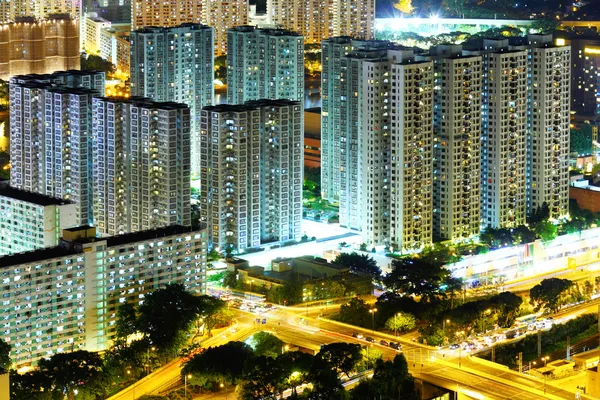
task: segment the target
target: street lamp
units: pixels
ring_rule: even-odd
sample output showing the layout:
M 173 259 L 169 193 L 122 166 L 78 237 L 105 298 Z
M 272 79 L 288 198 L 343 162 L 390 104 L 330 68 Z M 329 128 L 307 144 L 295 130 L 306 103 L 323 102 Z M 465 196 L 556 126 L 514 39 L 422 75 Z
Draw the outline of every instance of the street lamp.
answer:
M 546 356 L 541 359 L 544 361 L 544 373 L 543 371 L 544 377 L 544 394 L 546 394 L 546 387 L 547 371 L 546 369 L 547 365 L 547 361 L 549 360 L 549 356 Z
M 220 383 L 220 387 L 221 389 L 225 388 L 225 393 L 226 397 L 225 399 L 227 400 L 228 394 L 227 387 L 222 383 Z
M 529 365 L 529 371 L 531 374 L 532 363 L 534 367 L 536 365 L 536 361 L 531 362 L 530 360 Z
M 192 375 L 190 374 L 186 374 L 184 377 L 184 398 L 187 399 L 187 379 L 191 379 L 192 377 Z
M 307 291 L 305 297 L 306 295 L 305 299 L 306 309 L 306 317 L 308 317 L 308 302 L 312 293 L 309 291 Z
M 377 308 L 371 308 L 373 309 L 369 309 L 369 313 L 371 314 L 372 318 L 372 328 L 373 332 L 375 331 L 374 328 L 374 316 L 377 311 L 378 311 Z
M 445 335 L 446 324 L 449 324 L 450 322 L 450 320 L 448 319 L 444 319 L 443 322 L 443 328 L 442 326 L 443 334 L 443 339 L 445 342 L 446 333 Z

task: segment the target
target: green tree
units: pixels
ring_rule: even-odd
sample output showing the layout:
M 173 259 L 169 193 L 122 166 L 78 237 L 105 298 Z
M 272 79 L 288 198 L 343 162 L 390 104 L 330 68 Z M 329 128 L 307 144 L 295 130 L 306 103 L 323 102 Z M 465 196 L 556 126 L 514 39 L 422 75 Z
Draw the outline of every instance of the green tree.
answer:
M 238 397 L 244 400 L 276 399 L 286 388 L 287 381 L 286 370 L 282 364 L 275 358 L 263 356 L 259 356 L 246 363 L 246 371 L 245 376 L 241 383 Z
M 352 273 L 359 275 L 372 277 L 373 279 L 378 280 L 381 275 L 381 271 L 376 262 L 373 258 L 365 255 L 354 252 L 352 253 L 342 253 L 338 255 L 334 261 L 334 263 L 342 266 L 348 267 Z
M 497 322 L 500 327 L 505 328 L 511 327 L 514 323 L 519 314 L 523 299 L 519 296 L 510 292 L 503 292 L 491 297 L 489 301 L 492 307 L 496 310 Z
M 102 369 L 103 365 L 102 359 L 98 353 L 79 350 L 68 353 L 58 353 L 47 359 L 40 359 L 38 363 L 38 367 L 41 374 L 46 376 L 53 388 L 53 391 L 63 394 L 69 399 L 75 398 L 75 391 L 102 395 L 105 391 Z
M 258 332 L 253 335 L 250 341 L 251 346 L 254 350 L 255 355 L 260 356 L 265 356 L 275 358 L 282 353 L 284 343 L 278 338 L 274 335 L 267 332 Z
M 186 362 L 182 370 L 182 376 L 192 374 L 189 383 L 193 385 L 204 386 L 208 386 L 225 382 L 235 384 L 239 379 L 243 378 L 244 366 L 253 356 L 253 352 L 250 346 L 242 342 L 237 342 L 233 341 L 221 346 L 209 348 L 202 352 L 193 356 L 190 360 Z
M 556 238 L 558 234 L 557 226 L 552 223 L 548 221 L 543 221 L 535 224 L 535 231 L 542 241 L 547 242 L 552 240 Z
M 435 265 L 417 258 L 405 258 L 392 260 L 392 272 L 387 275 L 383 280 L 386 287 L 391 290 L 396 292 L 428 299 L 440 294 L 440 286 L 450 275 L 449 271 L 441 265 Z
M 81 64 L 80 67 L 81 70 L 87 70 L 102 71 L 106 73 L 107 75 L 111 75 L 115 73 L 116 69 L 115 65 L 108 61 L 97 55 L 88 54 L 82 53 L 80 57 Z
M 539 206 L 533 210 L 532 211 L 528 218 L 528 222 L 533 225 L 548 220 L 550 216 L 550 211 L 547 203 L 545 202 L 540 206 Z
M 560 27 L 560 22 L 554 18 L 548 17 L 546 18 L 536 19 L 528 29 L 534 33 L 551 34 Z
M 212 330 L 216 327 L 222 316 L 221 313 L 227 302 L 208 295 L 201 295 L 196 298 L 197 304 L 197 317 L 200 317 L 205 327 L 208 337 L 212 337 Z
M 136 309 L 134 303 L 124 303 L 117 308 L 116 322 L 115 326 L 116 334 L 115 339 L 118 341 L 125 341 L 129 336 L 134 334 L 138 331 L 137 326 L 137 322 Z
M 547 309 L 554 313 L 558 312 L 560 305 L 560 301 L 561 295 L 573 285 L 572 281 L 566 279 L 554 278 L 549 278 L 541 281 L 541 282 L 530 289 L 530 302 L 536 312 L 543 308 Z
M 236 273 L 231 271 L 227 271 L 224 276 L 223 279 L 223 286 L 229 288 L 234 289 L 239 287 L 239 283 L 238 281 L 237 274 Z
M 9 85 L 7 81 L 0 79 L 0 110 L 3 110 L 8 108 L 9 102 Z
M 351 396 L 353 400 L 360 400 L 373 398 L 391 400 L 397 399 L 410 400 L 417 399 L 414 387 L 414 381 L 408 370 L 408 365 L 403 354 L 399 354 L 391 361 L 377 360 L 375 364 L 373 376 L 370 380 L 363 380 L 357 387 L 351 391 Z
M 5 373 L 9 370 L 11 363 L 10 356 L 11 346 L 3 340 L 0 337 L 0 374 Z
M 339 320 L 345 323 L 358 326 L 367 327 L 371 325 L 371 317 L 369 311 L 369 306 L 362 298 L 354 297 L 347 303 L 341 305 L 339 315 Z
M 354 370 L 361 359 L 361 349 L 360 345 L 351 343 L 338 342 L 325 345 L 322 346 L 319 352 L 316 356 L 318 362 L 324 362 L 339 374 L 342 373 L 349 377 L 350 372 Z
M 390 330 L 403 332 L 411 330 L 415 328 L 416 324 L 415 318 L 413 315 L 406 313 L 400 313 L 390 318 L 386 321 L 385 326 Z
M 283 376 L 287 376 L 288 383 L 288 387 L 291 387 L 293 393 L 292 398 L 297 395 L 297 387 L 303 384 L 309 383 L 310 375 L 314 360 L 314 356 L 300 351 L 293 351 L 291 352 L 285 352 L 277 358 L 279 365 L 283 367 L 285 371 Z
M 361 350 L 361 360 L 358 366 L 358 370 L 365 370 L 373 368 L 378 360 L 381 360 L 383 356 L 383 352 L 378 348 L 372 345 L 365 345 Z
M 167 358 L 175 356 L 186 340 L 186 336 L 193 323 L 200 315 L 199 299 L 186 290 L 182 284 L 170 284 L 147 295 L 143 304 L 139 306 L 138 328 L 140 332 L 146 335 L 161 354 Z

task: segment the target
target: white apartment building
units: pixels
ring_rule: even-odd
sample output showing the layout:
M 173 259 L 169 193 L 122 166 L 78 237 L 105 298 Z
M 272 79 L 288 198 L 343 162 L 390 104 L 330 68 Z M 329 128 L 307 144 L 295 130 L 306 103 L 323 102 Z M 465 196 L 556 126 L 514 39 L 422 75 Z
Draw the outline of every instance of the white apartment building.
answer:
M 171 226 L 163 228 L 98 239 L 94 228 L 82 227 L 65 230 L 59 246 L 23 253 L 0 257 L 0 278 L 2 286 L 0 313 L 3 317 L 0 335 L 11 347 L 11 358 L 15 368 L 58 353 L 76 350 L 102 351 L 108 349 L 115 332 L 116 313 L 119 305 L 127 302 L 137 304 L 142 303 L 146 294 L 171 283 L 183 284 L 191 292 L 205 293 L 207 243 L 205 230 L 192 231 L 189 227 Z
M 404 251 L 418 250 L 430 244 L 432 240 L 433 180 L 433 101 L 434 69 L 433 62 L 421 60 L 408 53 L 391 65 L 391 75 L 391 161 L 390 234 L 390 247 Z
M 81 22 L 81 32 L 80 36 L 81 44 L 81 48 L 88 54 L 99 55 L 106 59 L 102 53 L 104 31 L 112 26 L 111 22 L 100 17 L 99 17 L 97 13 L 86 13 Z
M 92 161 L 94 222 L 99 234 L 114 235 L 174 225 L 191 226 L 190 190 L 190 110 L 185 104 L 155 102 L 149 99 L 137 98 L 126 99 L 95 97 L 93 101 L 92 150 Z
M 304 39 L 300 34 L 280 29 L 259 29 L 249 26 L 242 26 L 228 30 L 227 71 L 227 96 L 229 104 L 241 104 L 247 101 L 263 99 L 286 99 L 294 101 L 304 101 Z
M 301 235 L 301 201 L 303 158 L 303 110 L 300 103 L 286 100 L 262 100 L 241 105 L 222 105 L 204 108 L 202 112 L 201 147 L 201 192 L 199 197 L 201 208 L 201 221 L 207 224 L 212 247 L 222 250 L 243 252 L 247 248 L 256 247 L 262 243 L 298 239 Z
M 188 0 L 176 0 L 169 2 L 165 2 L 150 0 L 131 0 L 131 30 L 133 31 L 149 27 L 170 27 L 188 23 L 202 23 L 205 21 L 203 17 L 203 9 L 204 1 Z
M 81 0 L 0 0 L 0 23 L 8 22 L 12 22 L 21 17 L 34 17 L 38 19 L 46 18 L 52 14 L 68 14 L 73 18 L 77 18 L 80 16 L 81 4 Z
M 34 250 L 41 248 L 57 246 L 62 230 L 76 225 L 76 207 L 73 203 L 39 194 L 12 188 L 6 184 L 0 184 L 0 256 Z
M 347 65 L 342 66 L 342 59 L 354 49 L 357 45 L 356 41 L 349 37 L 332 37 L 321 42 L 322 54 L 321 95 L 321 182 L 322 198 L 332 203 L 339 202 L 340 186 L 340 167 L 342 163 L 342 157 L 346 150 L 341 149 L 342 143 L 340 136 L 343 131 L 340 127 L 342 126 L 341 101 L 347 101 L 348 95 L 340 93 L 340 81 L 342 73 L 346 73 Z M 346 116 L 344 113 L 344 127 Z
M 131 49 L 130 70 L 131 96 L 151 98 L 155 101 L 184 103 L 190 107 L 191 129 L 191 165 L 192 177 L 197 177 L 200 171 L 199 162 L 200 158 L 199 147 L 199 120 L 202 107 L 214 104 L 213 28 L 197 24 L 185 24 L 176 27 L 164 28 L 153 27 L 131 32 Z
M 91 105 L 92 97 L 98 94 L 99 89 L 103 90 L 103 75 L 92 73 L 87 78 L 84 73 L 71 74 L 67 71 L 61 74 L 20 76 L 13 77 L 10 82 L 10 129 L 11 183 L 12 187 L 74 202 L 76 206 L 76 223 L 79 225 L 92 223 L 91 196 L 91 126 L 92 120 Z M 94 87 L 101 80 L 101 88 Z M 70 84 L 78 87 L 72 88 L 65 86 Z M 80 88 L 85 85 L 89 88 Z
M 307 43 L 319 43 L 323 40 L 338 36 L 349 36 L 362 39 L 374 39 L 375 9 L 375 0 L 369 0 L 361 1 L 355 0 L 267 0 L 268 23 L 301 33 L 305 38 Z
M 532 211 L 546 203 L 550 212 L 550 218 L 557 219 L 568 216 L 569 194 L 569 170 L 570 112 L 571 50 L 569 46 L 553 46 L 551 35 L 529 35 L 529 41 L 531 60 L 530 116 L 531 144 L 528 160 L 531 179 L 529 190 Z
M 482 113 L 481 202 L 482 229 L 488 226 L 496 228 L 503 227 L 516 227 L 524 224 L 526 215 L 526 156 L 528 68 L 527 50 L 509 49 L 507 40 L 489 40 L 485 39 L 482 53 L 483 79 Z
M 207 224 L 209 232 L 209 244 L 211 248 L 227 251 L 242 251 L 246 248 L 255 247 L 260 244 L 260 193 L 261 189 L 260 180 L 261 163 L 260 156 L 261 139 L 258 127 L 260 120 L 260 110 L 254 107 L 223 105 L 204 107 L 201 116 L 200 146 L 201 152 L 200 196 L 200 221 Z
M 463 54 L 462 46 L 449 46 L 443 45 L 429 50 L 435 66 L 434 101 L 434 194 L 433 235 L 438 238 L 457 241 L 468 240 L 479 234 L 480 228 L 480 191 L 481 123 L 482 61 L 481 56 Z

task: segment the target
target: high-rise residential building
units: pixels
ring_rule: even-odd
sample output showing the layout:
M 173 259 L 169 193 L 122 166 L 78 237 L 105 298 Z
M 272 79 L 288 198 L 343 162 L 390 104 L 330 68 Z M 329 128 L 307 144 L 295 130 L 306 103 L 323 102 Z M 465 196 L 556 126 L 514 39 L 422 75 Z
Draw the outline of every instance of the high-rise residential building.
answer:
M 98 13 L 91 12 L 85 14 L 81 21 L 81 33 L 80 35 L 81 47 L 87 54 L 103 56 L 102 51 L 103 43 L 106 30 L 111 28 L 112 23 L 109 21 L 99 16 Z
M 65 72 L 51 75 L 34 75 L 13 77 L 10 82 L 10 129 L 11 183 L 12 187 L 74 202 L 76 206 L 76 223 L 79 225 L 92 223 L 91 196 L 91 138 L 92 116 L 91 109 L 92 97 L 104 90 L 103 73 L 74 71 Z
M 340 148 L 342 144 L 340 137 L 342 133 L 340 127 L 343 123 L 346 127 L 346 114 L 344 114 L 344 121 L 341 120 L 341 101 L 347 101 L 347 94 L 342 95 L 340 91 L 342 68 L 341 60 L 357 46 L 359 42 L 349 37 L 333 37 L 322 41 L 321 107 L 321 184 L 322 198 L 332 203 L 339 202 L 340 184 L 340 174 L 341 158 L 343 154 Z M 346 73 L 346 65 L 342 70 Z
M 248 3 L 244 0 L 221 0 L 217 1 L 209 0 L 175 0 L 171 2 L 158 2 L 151 0 L 131 0 L 132 16 L 132 31 L 150 27 L 173 27 L 185 24 L 206 24 L 214 29 L 214 56 L 225 55 L 227 51 L 227 30 L 234 27 L 248 24 Z
M 93 204 L 94 224 L 101 235 L 115 235 L 173 225 L 191 226 L 190 191 L 190 110 L 185 104 L 155 102 L 148 99 L 138 98 L 125 99 L 94 97 L 93 102 L 92 146 Z
M 339 36 L 349 36 L 364 39 L 372 39 L 374 35 L 375 11 L 375 0 L 369 0 L 363 1 L 353 0 L 268 0 L 267 5 L 268 20 L 271 24 L 301 33 L 305 38 L 307 43 L 318 43 L 327 38 Z
M 35 250 L 40 248 L 57 246 L 62 230 L 76 225 L 75 212 L 75 204 L 65 200 L 58 199 L 35 193 L 12 188 L 8 184 L 0 183 L 0 256 Z
M 26 74 L 44 74 L 62 70 L 80 69 L 79 36 L 79 19 L 73 19 L 66 15 L 54 15 L 44 19 L 38 20 L 32 17 L 18 17 L 16 21 L 0 25 L 0 79 L 7 80 L 12 76 Z M 29 3 L 17 1 L 13 3 Z
M 241 251 L 268 242 L 299 239 L 301 235 L 301 203 L 303 159 L 303 137 L 302 126 L 303 110 L 300 102 L 285 100 L 262 100 L 238 105 L 222 105 L 204 108 L 202 112 L 201 131 L 201 191 L 200 195 L 201 221 L 207 224 L 212 247 L 228 251 Z
M 174 102 L 187 104 L 190 108 L 191 128 L 191 169 L 193 178 L 199 174 L 199 120 L 202 107 L 214 104 L 213 28 L 197 24 L 184 24 L 179 26 L 166 28 L 148 28 L 131 32 L 131 55 L 130 70 L 131 96 L 147 97 L 160 102 Z
M 94 228 L 86 227 L 73 228 L 65 230 L 59 246 L 18 254 L 0 257 L 0 270 L 5 286 L 3 302 L 0 308 L 4 321 L 0 336 L 11 345 L 11 360 L 16 367 L 49 357 L 57 353 L 78 350 L 101 351 L 108 349 L 115 334 L 117 308 L 123 303 L 140 304 L 148 293 L 172 283 L 183 284 L 190 292 L 205 293 L 205 288 L 207 241 L 205 229 L 193 230 L 189 227 L 170 226 L 163 228 L 98 239 Z
M 0 0 L 0 23 L 13 22 L 17 20 L 21 17 L 31 17 L 39 19 L 46 18 L 58 14 L 64 14 L 69 15 L 73 18 L 77 18 L 80 16 L 81 4 L 81 0 L 24 0 L 20 1 L 10 0 Z
M 482 58 L 483 88 L 482 103 L 481 200 L 481 227 L 505 228 L 516 227 L 524 224 L 526 215 L 526 162 L 528 94 L 528 54 L 526 49 L 511 49 L 508 44 L 508 40 L 490 40 L 483 40 Z
M 567 46 L 553 46 L 552 35 L 529 35 L 530 67 L 530 108 L 528 126 L 531 138 L 528 150 L 528 176 L 532 180 L 528 185 L 528 193 L 531 205 L 529 213 L 545 204 L 549 207 L 550 218 L 557 219 L 568 216 L 569 192 L 570 96 L 571 47 Z
M 250 26 L 241 26 L 228 30 L 227 71 L 227 96 L 229 104 L 240 104 L 248 101 L 262 99 L 286 99 L 294 101 L 304 101 L 304 38 L 299 34 L 281 29 L 260 29 Z
M 392 45 L 385 41 L 360 41 L 347 38 L 332 38 L 323 42 L 323 107 L 322 112 L 323 196 L 331 201 L 339 200 L 341 225 L 361 231 L 365 243 L 370 246 L 389 245 L 397 249 L 410 250 L 421 248 L 431 242 L 433 114 L 433 64 L 414 55 L 413 51 Z
M 457 241 L 470 239 L 480 233 L 480 190 L 481 124 L 482 60 L 481 56 L 464 54 L 461 45 L 443 45 L 429 50 L 435 66 L 434 103 L 434 209 L 433 220 L 434 230 L 433 235 L 438 238 Z
M 228 30 L 237 26 L 248 25 L 248 2 L 245 0 L 221 0 L 217 1 L 211 0 L 204 0 L 204 16 L 204 23 L 214 28 L 214 54 L 217 56 L 228 54 Z
M 390 246 L 405 251 L 419 250 L 432 242 L 433 178 L 433 100 L 434 70 L 432 61 L 419 59 L 408 53 L 391 65 L 391 79 L 392 85 L 390 106 L 391 110 L 390 119 L 382 121 L 386 124 L 391 122 L 391 169 L 390 228 Z
M 187 23 L 193 23 L 197 24 L 203 22 L 203 9 L 204 1 L 186 0 L 176 0 L 169 2 L 163 2 L 151 0 L 131 0 L 131 27 L 132 31 L 142 29 L 148 27 L 171 27 Z

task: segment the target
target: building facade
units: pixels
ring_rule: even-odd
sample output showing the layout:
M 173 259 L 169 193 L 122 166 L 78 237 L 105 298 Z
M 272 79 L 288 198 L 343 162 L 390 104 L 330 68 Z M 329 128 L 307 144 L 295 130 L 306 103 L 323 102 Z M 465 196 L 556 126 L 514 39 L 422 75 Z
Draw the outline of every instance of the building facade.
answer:
M 130 69 L 131 97 L 147 97 L 160 102 L 174 102 L 187 104 L 190 108 L 191 128 L 191 169 L 193 178 L 199 175 L 199 120 L 202 107 L 214 104 L 213 28 L 197 24 L 185 24 L 180 26 L 165 28 L 148 28 L 131 32 L 131 52 Z
M 159 2 L 151 0 L 131 0 L 131 27 L 132 31 L 139 30 L 148 27 L 171 27 L 183 24 L 190 23 L 198 24 L 203 22 L 203 1 L 185 0 L 176 0 L 172 2 Z
M 239 105 L 225 105 L 206 107 L 202 112 L 201 145 L 201 191 L 200 195 L 201 221 L 207 224 L 212 248 L 228 251 L 242 251 L 266 242 L 300 239 L 301 233 L 301 201 L 303 157 L 302 107 L 300 103 L 286 100 L 263 100 Z
M 183 284 L 190 292 L 205 293 L 206 258 L 207 244 L 205 230 L 192 231 L 189 227 L 171 226 L 163 228 L 101 239 L 96 238 L 94 228 L 84 227 L 65 230 L 58 246 L 0 258 L 0 274 L 3 281 L 3 302 L 1 308 L 4 319 L 0 335 L 11 347 L 11 359 L 15 367 L 49 357 L 56 353 L 77 350 L 102 351 L 108 349 L 114 336 L 117 310 L 120 304 L 127 302 L 138 305 L 143 302 L 145 295 L 170 283 Z
M 206 0 L 204 2 L 205 11 L 204 23 L 214 28 L 214 52 L 215 56 L 228 55 L 228 33 L 229 29 L 239 26 L 248 25 L 248 2 L 244 0 L 222 0 L 218 1 Z
M 39 19 L 47 18 L 54 14 L 65 14 L 69 15 L 73 18 L 77 18 L 80 16 L 81 4 L 81 0 L 36 0 L 22 1 L 4 0 L 0 2 L 0 23 L 13 22 L 22 17 L 33 17 Z
M 91 159 L 92 98 L 104 89 L 104 73 L 72 71 L 50 75 L 34 75 L 13 77 L 10 82 L 10 125 L 11 187 L 75 202 L 76 206 L 76 225 L 92 224 Z
M 374 39 L 375 15 L 375 1 L 371 0 L 362 1 L 352 0 L 268 0 L 267 5 L 268 20 L 271 24 L 282 28 L 301 33 L 305 38 L 307 43 L 321 43 L 322 40 L 337 36 L 349 36 L 362 39 Z
M 527 159 L 531 181 L 528 185 L 528 195 L 531 204 L 528 214 L 546 204 L 548 207 L 551 219 L 558 219 L 568 216 L 569 194 L 569 155 L 570 133 L 570 96 L 571 48 L 567 46 L 553 46 L 551 35 L 530 35 L 529 40 L 531 63 L 530 113 L 528 127 L 530 131 L 531 142 Z
M 482 229 L 488 226 L 495 228 L 510 228 L 525 224 L 526 212 L 526 176 L 528 89 L 528 53 L 526 49 L 510 49 L 507 40 L 484 40 L 482 55 L 483 86 L 482 109 L 481 204 Z
M 227 71 L 227 98 L 229 104 L 241 104 L 247 101 L 263 99 L 286 99 L 294 101 L 304 101 L 304 38 L 296 33 L 280 29 L 260 29 L 249 26 L 241 26 L 228 30 Z
M 59 71 L 80 68 L 79 39 L 79 20 L 63 15 L 55 15 L 45 19 L 36 19 L 32 17 L 18 17 L 15 22 L 6 23 L 0 26 L 0 79 L 7 80 L 13 76 L 27 74 L 44 74 Z M 29 3 L 27 2 L 14 2 L 18 3 Z
M 67 201 L 13 188 L 5 184 L 0 184 L 0 256 L 35 250 L 40 248 L 57 246 L 62 230 L 76 225 L 75 212 L 75 204 Z
M 94 225 L 100 235 L 116 235 L 174 225 L 191 226 L 190 192 L 190 113 L 187 105 L 175 103 L 162 103 L 140 98 L 125 99 L 94 97 L 93 102 L 92 147 L 93 207 Z
M 457 241 L 468 240 L 479 234 L 480 228 L 480 184 L 481 130 L 482 56 L 464 55 L 461 46 L 440 46 L 429 50 L 435 64 L 434 121 L 434 211 L 433 217 L 434 227 L 433 235 L 438 238 Z

